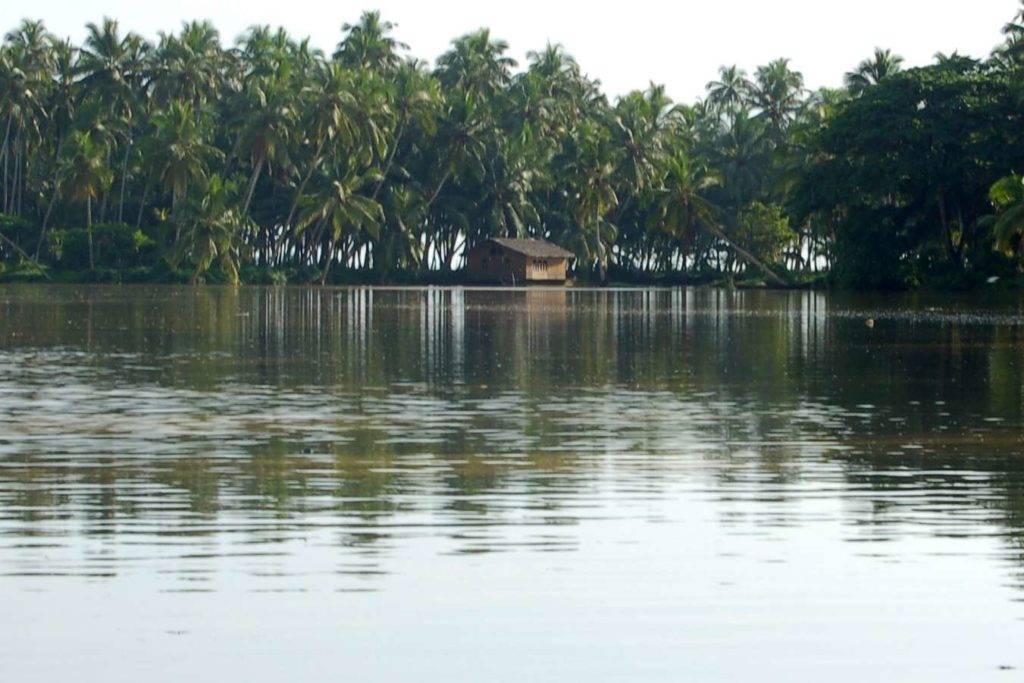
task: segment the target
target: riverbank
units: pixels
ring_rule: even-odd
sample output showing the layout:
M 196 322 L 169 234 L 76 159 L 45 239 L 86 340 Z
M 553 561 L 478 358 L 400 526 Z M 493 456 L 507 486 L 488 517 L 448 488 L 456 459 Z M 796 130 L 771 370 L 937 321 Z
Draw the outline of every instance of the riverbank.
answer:
M 56 270 L 29 263 L 7 268 L 0 262 L 0 284 L 24 283 L 91 284 L 230 284 L 229 278 L 214 269 L 198 280 L 190 270 L 173 268 L 164 261 L 155 265 L 124 268 L 109 268 Z M 568 280 L 565 286 L 625 286 L 629 287 L 674 286 L 701 286 L 776 289 L 823 289 L 828 287 L 827 274 L 801 275 L 794 278 L 787 287 L 756 278 L 727 279 L 718 275 L 694 276 L 680 274 L 646 275 L 619 271 L 604 282 L 592 277 L 579 277 Z M 473 284 L 462 271 L 395 272 L 385 276 L 375 271 L 336 270 L 325 284 L 335 285 L 420 286 L 469 286 Z M 300 285 L 321 284 L 322 273 L 316 269 L 293 268 L 286 269 L 249 267 L 239 270 L 239 285 Z

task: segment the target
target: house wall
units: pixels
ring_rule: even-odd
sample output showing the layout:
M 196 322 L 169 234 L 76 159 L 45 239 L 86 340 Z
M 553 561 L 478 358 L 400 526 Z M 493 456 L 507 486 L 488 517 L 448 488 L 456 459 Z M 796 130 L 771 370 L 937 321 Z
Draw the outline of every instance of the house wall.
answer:
M 486 243 L 473 248 L 467 255 L 466 270 L 470 281 L 508 284 L 532 281 L 537 282 L 564 282 L 567 275 L 567 260 L 560 258 L 532 258 L 496 245 Z
M 485 243 L 472 249 L 467 256 L 467 273 L 471 281 L 512 284 L 512 282 L 519 283 L 526 281 L 527 259 L 522 255 L 503 248 L 499 246 Z
M 533 281 L 549 282 L 556 281 L 565 281 L 567 274 L 567 260 L 563 258 L 528 258 L 526 266 L 526 279 Z

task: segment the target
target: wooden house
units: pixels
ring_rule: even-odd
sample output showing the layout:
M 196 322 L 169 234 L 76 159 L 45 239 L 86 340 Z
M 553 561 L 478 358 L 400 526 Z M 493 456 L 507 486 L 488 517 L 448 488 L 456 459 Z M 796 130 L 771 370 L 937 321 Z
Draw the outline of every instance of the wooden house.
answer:
M 513 285 L 529 283 L 564 283 L 567 279 L 570 260 L 575 258 L 574 254 L 547 240 L 534 239 L 492 238 L 472 248 L 467 255 L 466 268 L 468 279 L 474 282 Z

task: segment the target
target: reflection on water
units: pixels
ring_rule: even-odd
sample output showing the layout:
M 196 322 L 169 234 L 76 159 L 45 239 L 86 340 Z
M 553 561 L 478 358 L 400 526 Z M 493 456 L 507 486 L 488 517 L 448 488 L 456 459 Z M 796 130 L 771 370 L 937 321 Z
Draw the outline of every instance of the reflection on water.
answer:
M 491 651 L 489 660 L 512 680 L 529 678 L 522 654 L 596 680 L 618 671 L 597 649 L 606 636 L 626 658 L 653 655 L 659 663 L 618 669 L 636 680 L 677 680 L 681 672 L 714 680 L 745 669 L 735 654 L 830 634 L 829 644 L 778 660 L 775 670 L 798 676 L 831 664 L 860 675 L 888 657 L 896 680 L 937 680 L 958 671 L 942 658 L 944 637 L 959 645 L 960 677 L 976 679 L 1024 662 L 1006 643 L 1021 642 L 1024 588 L 1024 328 L 1020 301 L 870 300 L 822 294 L 695 290 L 227 289 L 13 287 L 0 290 L 0 600 L 41 617 L 42 592 L 66 606 L 124 592 L 131 600 L 202 594 L 228 611 L 228 595 L 243 594 L 276 608 L 276 624 L 289 634 L 315 609 L 372 610 L 371 626 L 400 636 L 411 619 L 437 619 L 451 659 L 494 646 L 470 627 L 481 617 L 496 628 L 553 617 L 587 624 L 600 602 L 616 609 L 570 643 L 542 629 L 507 630 L 508 661 Z M 838 647 L 849 634 L 815 621 L 822 613 L 904 641 L 898 658 L 880 642 L 855 656 Z M 408 671 L 363 663 L 363 673 L 382 679 L 424 670 L 424 659 L 407 649 Z M 203 621 L 194 614 L 172 629 L 164 612 L 152 617 L 168 633 L 188 632 Z M 21 651 L 0 661 L 25 675 L 40 663 Z M 128 597 L 117 597 L 108 618 L 124 624 Z M 314 604 L 280 596 L 297 592 L 322 596 Z M 51 631 L 24 641 L 29 646 L 60 639 Z M 979 643 L 964 654 L 965 627 Z M 88 657 L 68 660 L 88 672 Z M 459 678 L 450 665 L 433 673 Z M 454 613 L 437 605 L 458 600 Z

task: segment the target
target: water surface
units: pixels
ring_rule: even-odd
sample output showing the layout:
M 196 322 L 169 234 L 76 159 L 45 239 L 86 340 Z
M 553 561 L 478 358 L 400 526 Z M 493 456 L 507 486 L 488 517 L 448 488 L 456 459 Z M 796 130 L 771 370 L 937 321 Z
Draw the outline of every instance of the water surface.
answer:
M 553 290 L 3 287 L 0 301 L 0 679 L 13 681 L 350 680 L 648 681 L 717 680 L 955 681 L 1015 680 L 1024 661 L 1024 300 L 993 295 L 876 297 L 707 290 Z

